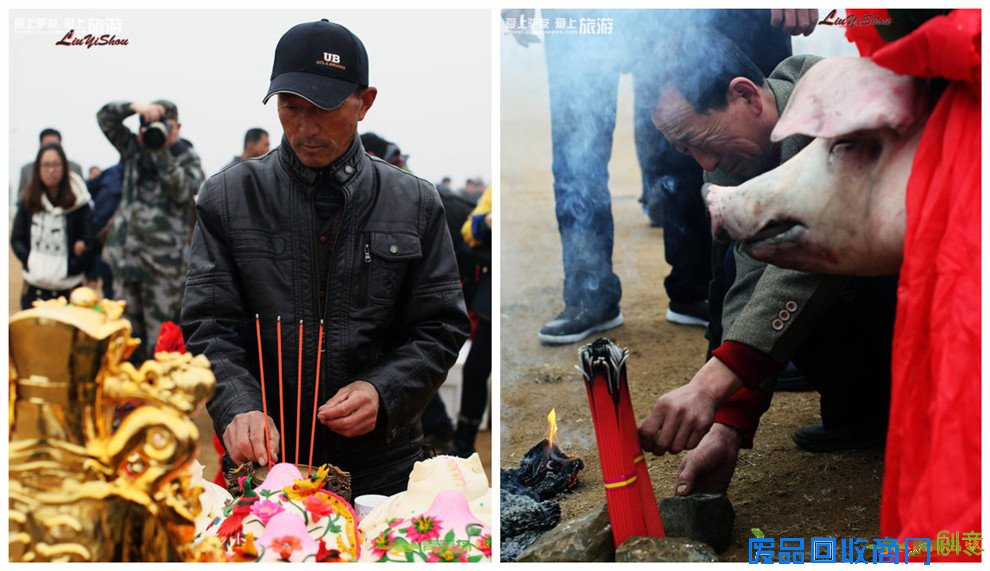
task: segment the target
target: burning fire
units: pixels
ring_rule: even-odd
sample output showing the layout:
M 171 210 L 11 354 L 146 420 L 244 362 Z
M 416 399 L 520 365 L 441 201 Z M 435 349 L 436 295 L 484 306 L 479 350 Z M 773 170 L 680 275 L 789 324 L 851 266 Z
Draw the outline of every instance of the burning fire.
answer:
M 561 450 L 555 441 L 557 436 L 556 410 L 552 408 L 547 417 L 549 430 L 546 439 L 541 440 L 524 455 L 515 476 L 519 484 L 532 489 L 542 501 L 572 488 L 576 485 L 579 472 L 585 467 L 581 459 L 570 456 Z
M 556 415 L 555 408 L 552 408 L 548 416 L 549 431 L 548 442 L 548 448 L 552 448 L 557 434 L 557 430 Z

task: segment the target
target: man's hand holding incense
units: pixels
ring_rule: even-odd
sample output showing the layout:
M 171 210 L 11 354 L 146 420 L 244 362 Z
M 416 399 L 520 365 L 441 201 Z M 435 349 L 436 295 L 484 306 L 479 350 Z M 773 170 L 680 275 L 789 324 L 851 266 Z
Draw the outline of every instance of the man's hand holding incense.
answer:
M 695 375 L 689 383 L 660 397 L 647 417 L 640 423 L 639 433 L 642 449 L 660 455 L 670 452 L 674 454 L 695 448 L 712 426 L 717 407 L 743 385 L 742 380 L 717 358 L 711 358 Z
M 319 408 L 317 416 L 319 421 L 335 432 L 346 437 L 354 437 L 369 433 L 375 428 L 379 407 L 379 396 L 375 387 L 366 381 L 358 380 L 342 388 L 323 405 Z
M 738 453 L 742 445 L 742 437 L 736 429 L 720 423 L 715 423 L 701 441 L 697 447 L 684 456 L 679 466 L 675 490 L 675 495 L 684 496 L 694 493 L 726 493 L 737 464 Z
M 251 411 L 236 415 L 224 431 L 223 440 L 224 447 L 234 463 L 240 465 L 250 461 L 262 465 L 266 465 L 271 461 L 277 460 L 278 447 L 280 442 L 280 436 L 275 423 L 270 417 L 267 418 L 269 427 L 269 442 L 272 458 L 268 458 L 268 451 L 265 445 L 264 413 L 257 411 Z

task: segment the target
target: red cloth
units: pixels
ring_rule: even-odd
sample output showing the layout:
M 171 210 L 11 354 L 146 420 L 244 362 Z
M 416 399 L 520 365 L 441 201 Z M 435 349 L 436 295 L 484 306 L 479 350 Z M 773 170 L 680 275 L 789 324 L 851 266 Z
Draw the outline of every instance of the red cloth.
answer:
M 740 389 L 718 407 L 715 413 L 714 421 L 737 429 L 744 438 L 743 448 L 752 448 L 755 435 L 762 414 L 769 408 L 770 402 L 768 395 L 757 389 L 744 388 Z
M 779 372 L 782 367 L 768 355 L 752 347 L 742 343 L 730 340 L 725 342 L 712 352 L 712 356 L 716 357 L 742 379 L 745 387 L 752 389 L 758 388 L 764 379 Z
M 848 29 L 847 37 L 856 42 L 862 54 L 871 56 L 876 63 L 904 75 L 945 78 L 951 81 L 930 117 L 917 150 L 906 192 L 907 216 L 904 259 L 900 275 L 897 312 L 893 345 L 892 398 L 881 505 L 881 535 L 899 538 L 929 537 L 934 549 L 939 531 L 962 534 L 982 531 L 981 526 L 981 116 L 981 10 L 960 10 L 932 19 L 907 36 L 883 46 L 865 27 Z M 947 559 L 975 561 L 976 557 L 961 555 Z M 849 12 L 880 13 L 879 9 Z
M 186 351 L 181 330 L 174 322 L 168 321 L 162 324 L 154 352 L 172 352 L 185 353 Z
M 222 459 L 225 453 L 225 450 L 218 436 L 214 433 L 213 440 L 214 448 L 221 460 L 214 478 L 214 483 L 226 489 L 226 482 L 222 468 Z

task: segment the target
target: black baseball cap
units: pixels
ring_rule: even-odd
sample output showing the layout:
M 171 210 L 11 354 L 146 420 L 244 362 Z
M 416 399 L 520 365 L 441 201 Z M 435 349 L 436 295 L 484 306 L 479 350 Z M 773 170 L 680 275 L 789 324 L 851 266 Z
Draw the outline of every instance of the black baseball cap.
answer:
M 298 95 L 324 109 L 335 109 L 360 86 L 369 86 L 367 52 L 361 40 L 346 28 L 323 18 L 322 20 L 295 25 L 283 35 L 276 48 L 270 86 L 263 103 L 276 93 L 290 93 Z

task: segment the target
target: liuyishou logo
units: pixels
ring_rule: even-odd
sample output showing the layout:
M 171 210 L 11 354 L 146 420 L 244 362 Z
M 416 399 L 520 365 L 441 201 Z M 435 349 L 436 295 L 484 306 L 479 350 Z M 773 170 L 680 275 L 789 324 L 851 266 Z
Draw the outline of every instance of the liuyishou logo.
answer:
M 825 18 L 818 22 L 818 25 L 827 26 L 838 26 L 850 28 L 866 25 L 881 26 L 888 26 L 892 24 L 891 19 L 872 14 L 854 15 L 848 15 L 844 17 L 838 17 L 837 10 L 833 9 L 829 13 Z
M 98 36 L 91 34 L 76 37 L 75 30 L 69 30 L 59 41 L 55 42 L 55 46 L 84 46 L 89 49 L 95 46 L 128 46 L 130 41 L 126 38 L 119 38 L 115 35 L 105 34 Z

